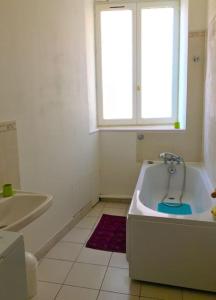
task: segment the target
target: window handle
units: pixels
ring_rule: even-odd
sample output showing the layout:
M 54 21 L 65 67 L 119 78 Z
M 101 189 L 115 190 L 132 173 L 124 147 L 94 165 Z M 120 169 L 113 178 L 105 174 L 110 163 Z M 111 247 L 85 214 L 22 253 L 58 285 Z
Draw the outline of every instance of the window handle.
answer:
M 140 92 L 141 90 L 141 86 L 139 85 L 137 85 L 137 91 Z

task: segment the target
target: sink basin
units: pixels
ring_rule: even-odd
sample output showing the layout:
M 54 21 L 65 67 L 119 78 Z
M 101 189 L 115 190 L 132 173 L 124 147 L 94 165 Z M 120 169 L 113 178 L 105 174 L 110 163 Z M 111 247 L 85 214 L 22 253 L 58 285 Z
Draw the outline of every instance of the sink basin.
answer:
M 18 231 L 30 223 L 41 215 L 51 206 L 53 197 L 51 195 L 31 193 L 26 192 L 16 191 L 15 195 L 11 197 L 4 198 L 0 196 L 0 230 L 14 231 Z

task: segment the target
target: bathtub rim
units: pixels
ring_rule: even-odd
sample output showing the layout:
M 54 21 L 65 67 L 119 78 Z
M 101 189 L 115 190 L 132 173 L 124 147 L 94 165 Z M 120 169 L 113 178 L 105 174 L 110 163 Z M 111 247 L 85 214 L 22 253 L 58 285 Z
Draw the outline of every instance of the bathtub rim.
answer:
M 216 219 L 211 212 L 211 208 L 201 213 L 195 213 L 191 215 L 176 215 L 161 213 L 154 210 L 144 205 L 141 201 L 139 196 L 142 185 L 145 172 L 147 169 L 153 166 L 163 164 L 163 162 L 159 161 L 153 161 L 153 164 L 148 164 L 149 160 L 145 160 L 142 165 L 136 186 L 134 192 L 128 214 L 128 219 L 136 217 L 149 222 L 161 222 L 183 224 L 191 225 L 200 223 L 200 226 L 216 226 Z M 198 170 L 205 186 L 209 194 L 210 195 L 214 189 L 212 184 L 202 163 L 196 162 L 186 162 L 186 166 L 187 165 Z M 216 206 L 216 199 L 211 199 L 212 207 Z

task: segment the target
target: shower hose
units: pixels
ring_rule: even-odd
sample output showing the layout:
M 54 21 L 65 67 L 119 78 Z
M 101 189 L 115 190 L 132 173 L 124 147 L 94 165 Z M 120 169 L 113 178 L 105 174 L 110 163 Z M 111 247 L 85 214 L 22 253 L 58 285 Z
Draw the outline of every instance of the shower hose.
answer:
M 179 199 L 179 203 L 171 203 L 165 202 L 165 201 L 168 197 L 170 189 L 171 176 L 174 175 L 168 170 L 169 175 L 168 178 L 167 190 L 166 193 L 160 202 L 167 206 L 172 207 L 181 207 L 182 205 L 182 200 L 184 195 L 186 182 L 186 166 L 185 162 L 183 158 L 181 158 L 181 160 L 183 168 L 183 180 L 181 192 Z

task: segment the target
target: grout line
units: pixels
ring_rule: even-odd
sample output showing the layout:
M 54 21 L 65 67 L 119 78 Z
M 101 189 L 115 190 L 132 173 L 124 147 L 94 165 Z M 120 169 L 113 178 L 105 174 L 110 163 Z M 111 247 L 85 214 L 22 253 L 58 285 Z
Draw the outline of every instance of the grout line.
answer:
M 111 254 L 107 267 L 109 268 L 110 267 L 110 263 L 112 259 L 114 252 L 111 252 Z
M 84 248 L 88 249 L 92 249 L 90 248 L 86 248 L 85 246 L 83 246 L 76 259 L 72 260 L 59 258 L 53 258 L 45 257 L 44 259 L 57 261 L 64 262 L 76 263 L 83 264 L 94 265 L 98 266 L 102 266 L 107 267 L 107 266 L 111 268 L 118 269 L 128 270 L 130 268 L 126 267 L 116 266 L 111 266 L 110 263 L 111 258 L 110 257 L 108 264 L 94 263 L 90 262 L 78 261 L 79 255 L 80 257 L 81 252 Z M 109 253 L 111 253 L 111 257 L 114 253 L 114 252 L 107 251 L 101 250 L 93 249 L 91 250 L 99 251 Z M 119 252 L 115 252 L 116 253 L 118 253 Z
M 61 283 L 56 283 L 47 281 L 43 281 L 39 280 L 41 282 L 45 282 L 60 285 L 59 291 L 58 292 L 54 298 L 56 300 L 60 292 L 64 286 L 71 286 L 89 289 L 98 291 L 97 299 L 99 298 L 99 294 L 100 294 L 103 283 L 109 267 L 111 267 L 110 264 L 113 255 L 113 251 L 111 253 L 108 264 L 106 265 L 82 262 L 78 262 L 78 259 L 88 240 L 93 233 L 101 217 L 104 212 L 103 211 L 105 207 L 101 208 L 101 213 L 97 216 L 90 216 L 86 218 L 96 218 L 94 225 L 90 228 L 86 228 L 78 227 L 78 223 L 74 228 L 88 230 L 90 230 L 90 233 L 84 244 L 83 243 L 79 243 L 61 240 L 60 242 L 71 243 L 82 245 L 82 246 L 75 260 L 71 261 L 71 260 L 55 258 L 43 257 L 46 259 L 52 260 L 63 261 L 72 263 L 71 267 L 67 273 L 65 278 L 63 282 Z M 66 284 L 66 281 L 69 275 L 75 264 L 75 263 L 86 264 L 91 265 L 102 266 L 106 268 L 101 284 L 99 289 L 94 289 L 80 286 L 76 286 L 68 284 Z M 107 291 L 107 292 L 119 294 L 127 295 L 129 294 L 120 293 L 111 291 Z M 112 268 L 123 269 L 127 269 L 129 268 L 114 267 Z M 85 216 L 79 221 L 81 222 L 87 216 Z M 118 208 L 123 210 L 127 210 L 127 208 Z M 117 207 L 110 207 L 110 209 L 114 209 Z M 141 290 L 141 284 L 139 294 L 140 296 Z M 108 252 L 109 254 L 109 251 L 105 251 L 103 252 Z
M 37 282 L 42 283 L 47 283 L 55 285 L 60 285 L 61 287 L 62 283 L 53 282 L 45 280 L 37 280 Z
M 66 276 L 64 282 L 63 280 L 62 287 L 60 289 L 65 285 L 66 285 L 68 284 L 65 284 L 66 281 L 68 277 L 70 272 L 71 272 L 73 267 L 76 263 L 83 264 L 93 265 L 106 267 L 106 269 L 101 285 L 102 286 L 103 281 L 108 268 L 108 266 L 109 265 L 112 255 L 112 254 L 111 252 L 110 258 L 108 264 L 108 265 L 101 265 L 97 264 L 89 263 L 82 262 L 78 262 L 78 259 L 82 251 L 85 247 L 84 245 L 83 245 L 79 252 L 79 254 L 78 254 L 69 271 Z M 107 252 L 109 251 L 105 251 L 103 252 Z M 70 285 L 68 285 L 68 286 L 72 286 Z M 100 289 L 99 290 L 100 292 Z M 98 294 L 99 296 L 99 293 Z
M 61 287 L 62 283 L 56 282 L 45 280 L 36 280 L 39 282 L 44 283 L 48 283 L 58 285 L 60 285 Z
M 75 262 L 74 260 L 74 263 L 86 265 L 90 265 L 97 266 L 107 267 L 109 265 L 96 264 L 96 263 L 82 262 L 76 260 Z
M 53 284 L 54 285 L 58 285 L 59 287 L 59 288 L 56 294 L 53 299 L 54 300 L 55 300 L 60 291 L 62 287 L 61 283 L 56 283 L 44 281 L 39 281 L 38 279 L 38 282 L 45 283 Z M 38 293 L 37 292 L 36 299 L 40 300 L 38 297 Z M 33 299 L 35 298 L 34 296 Z
M 107 273 L 109 266 L 113 253 L 113 251 L 110 256 L 110 258 L 106 268 L 106 270 L 103 277 L 100 287 L 98 295 L 96 299 L 97 300 L 99 299 L 99 297 L 103 283 L 104 283 L 105 277 Z
M 182 300 L 184 300 L 184 289 L 181 288 L 181 294 Z
M 64 284 L 68 277 L 70 272 L 71 272 L 72 269 L 75 263 L 76 262 L 73 262 L 71 267 L 67 273 L 65 278 L 61 285 L 61 287 L 59 291 L 55 297 L 54 300 L 56 300 L 58 296 L 64 285 Z M 82 247 L 80 251 L 81 253 L 81 251 L 83 247 Z
M 90 288 L 85 286 L 79 285 L 62 284 L 61 289 L 65 287 L 73 287 L 83 289 L 85 289 L 97 291 L 99 292 L 100 290 L 96 288 Z
M 142 286 L 141 281 L 139 281 L 139 299 L 141 296 L 141 292 Z M 129 273 L 129 268 L 128 271 Z
M 95 291 L 99 291 L 99 289 L 95 288 L 90 288 L 85 286 L 79 285 L 66 284 L 62 284 L 61 288 L 66 287 L 75 287 L 83 289 L 94 290 Z
M 113 266 L 109 265 L 109 268 L 119 269 L 124 270 L 128 270 L 130 269 L 125 267 Z
M 60 285 L 61 287 L 61 283 L 52 282 L 43 280 L 37 280 L 38 283 L 48 283 L 52 285 Z
M 56 300 L 60 292 L 64 286 L 76 287 L 84 289 L 98 291 L 98 294 L 96 300 L 98 300 L 101 291 L 109 293 L 122 294 L 120 295 L 135 296 L 139 298 L 137 299 L 141 299 L 143 297 L 150 300 L 162 300 L 158 298 L 141 296 L 142 281 L 136 281 L 139 285 L 139 293 L 140 294 L 136 295 L 127 294 L 121 292 L 111 291 L 104 291 L 102 290 L 102 286 L 103 284 L 109 268 L 120 269 L 128 270 L 128 268 L 126 268 L 115 266 L 110 266 L 111 260 L 114 254 L 114 252 L 99 250 L 104 252 L 111 253 L 109 260 L 107 265 L 103 265 L 94 263 L 83 262 L 79 262 L 78 259 L 81 253 L 85 247 L 88 240 L 93 233 L 103 213 L 103 210 L 102 213 L 98 216 L 90 216 L 87 218 L 96 218 L 95 224 L 94 224 L 92 228 L 89 228 L 75 227 L 72 229 L 90 230 L 90 232 L 87 238 L 86 239 L 85 243 L 74 242 L 68 241 L 59 241 L 62 242 L 76 244 L 78 244 L 82 246 L 79 251 L 78 255 L 76 256 L 75 260 L 71 261 L 71 260 L 55 258 L 44 257 L 43 259 L 54 260 L 66 262 L 70 262 L 72 264 L 69 270 L 66 275 L 65 279 L 62 283 L 46 281 L 42 280 L 38 280 L 39 282 L 43 282 L 58 285 L 60 286 L 58 291 L 56 295 L 52 300 Z M 82 286 L 67 284 L 66 281 L 67 280 L 69 275 L 73 268 L 76 263 L 92 265 L 101 266 L 105 267 L 105 272 L 101 282 L 100 287 L 99 289 L 94 288 L 90 288 Z M 181 289 L 181 299 L 183 300 L 183 289 Z M 85 216 L 79 221 L 81 221 L 87 216 Z M 126 211 L 126 215 L 127 213 L 127 207 L 126 209 L 124 208 Z M 105 208 L 104 206 L 102 210 Z M 112 209 L 111 206 L 110 209 Z
M 99 290 L 97 289 L 90 288 L 77 286 L 73 286 L 65 284 L 61 286 L 57 294 L 53 300 L 56 300 L 59 294 L 60 294 L 60 290 L 61 290 L 65 287 L 71 287 L 80 288 L 93 291 L 97 291 L 99 295 Z M 98 295 L 97 296 L 98 298 Z
M 106 290 L 100 290 L 101 292 L 114 293 L 119 294 L 123 294 L 123 292 L 114 291 Z M 126 295 L 130 297 L 138 297 L 139 299 L 140 296 L 136 294 L 126 293 L 128 294 L 124 293 L 124 295 Z M 156 299 L 159 300 L 166 300 L 164 299 Z M 145 297 L 144 295 L 143 297 Z M 154 297 L 153 299 L 155 299 Z
M 71 241 L 62 240 L 58 243 L 63 243 L 61 242 L 66 243 L 76 244 L 77 246 L 77 244 L 80 245 L 84 245 L 85 243 L 86 242 L 81 243 L 83 242 L 79 242 Z
M 61 285 L 63 286 L 61 287 L 67 286 L 74 287 L 78 287 L 78 288 L 90 290 L 99 291 L 99 289 L 86 287 L 87 286 L 78 285 L 74 285 L 66 283 L 65 283 Z
M 45 257 L 44 259 L 57 261 L 62 262 L 68 262 L 73 263 L 76 261 L 74 260 L 65 259 L 59 258 L 53 258 Z
M 60 288 L 57 293 L 53 300 L 56 300 L 58 296 L 59 295 L 61 290 L 62 290 L 63 286 L 61 284 Z M 39 298 L 39 300 L 40 300 L 40 299 Z
M 85 227 L 77 227 L 76 225 L 76 229 L 87 229 L 91 230 L 95 227 L 94 226 L 93 224 L 91 228 L 87 227 L 89 228 Z
M 69 243 L 77 245 L 84 245 L 84 243 L 80 242 L 67 241 L 61 240 L 51 249 L 53 249 L 56 245 L 65 243 Z
M 58 295 L 59 294 L 62 287 L 61 284 L 56 294 L 53 299 L 54 300 L 55 300 Z M 39 300 L 40 300 L 40 299 L 39 298 Z
M 82 246 L 77 256 L 77 257 L 73 263 L 70 269 L 66 275 L 66 276 L 62 284 L 63 286 L 66 281 L 71 271 L 77 260 L 77 259 L 81 252 L 83 248 L 83 246 Z

